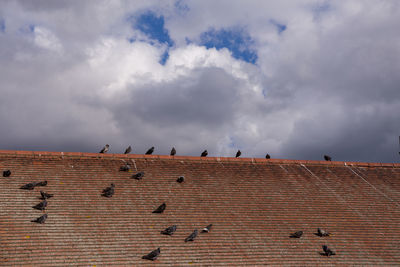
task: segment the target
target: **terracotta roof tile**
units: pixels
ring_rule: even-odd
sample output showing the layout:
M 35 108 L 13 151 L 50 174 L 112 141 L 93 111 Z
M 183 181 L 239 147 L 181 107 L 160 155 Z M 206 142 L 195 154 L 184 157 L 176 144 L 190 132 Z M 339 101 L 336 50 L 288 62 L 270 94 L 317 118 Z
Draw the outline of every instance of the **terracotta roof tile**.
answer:
M 25 265 L 55 266 L 78 265 L 124 265 L 137 266 L 152 263 L 140 257 L 161 246 L 161 254 L 155 263 L 162 265 L 186 266 L 191 265 L 211 266 L 312 265 L 395 265 L 400 263 L 400 164 L 379 164 L 267 159 L 197 157 L 56 152 L 0 151 L 0 170 L 11 169 L 12 175 L 8 178 L 0 177 L 0 240 L 2 247 L 0 251 L 0 265 L 12 266 Z M 48 202 L 46 223 L 42 225 L 29 222 L 43 214 L 31 207 L 39 202 L 39 189 L 55 195 Z M 210 233 L 199 235 L 193 243 L 183 241 L 195 229 L 201 229 L 211 223 L 213 227 Z M 18 189 L 24 183 L 47 180 L 49 185 L 29 191 Z M 115 193 L 112 198 L 101 197 L 101 191 L 111 183 L 115 184 Z M 160 235 L 160 231 L 175 223 L 178 227 L 173 236 Z M 320 255 L 325 243 L 338 254 L 329 258 Z M 322 238 L 314 235 L 318 226 L 333 233 L 331 237 Z M 153 210 L 163 202 L 168 204 L 163 214 L 152 214 Z M 288 234 L 299 230 L 305 231 L 301 239 L 290 239 Z M 144 171 L 146 176 L 140 181 L 129 178 L 138 171 Z M 128 172 L 120 172 L 118 168 L 128 161 L 133 168 Z M 185 182 L 180 184 L 175 181 L 181 175 L 185 175 Z

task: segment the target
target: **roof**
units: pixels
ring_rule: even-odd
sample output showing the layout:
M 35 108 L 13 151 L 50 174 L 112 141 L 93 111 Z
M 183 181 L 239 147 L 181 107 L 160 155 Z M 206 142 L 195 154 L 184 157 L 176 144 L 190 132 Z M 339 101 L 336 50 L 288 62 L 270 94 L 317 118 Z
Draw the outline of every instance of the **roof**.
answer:
M 227 266 L 250 265 L 315 265 L 338 264 L 388 265 L 400 263 L 400 164 L 362 163 L 311 161 L 247 158 L 209 158 L 172 156 L 52 152 L 10 151 L 0 151 L 0 171 L 11 169 L 12 175 L 7 178 L 0 177 L 0 240 L 2 247 L 0 251 L 0 265 L 39 265 L 43 266 L 72 265 L 142 265 L 150 262 L 140 258 L 160 246 L 161 254 L 153 264 L 183 266 L 192 265 Z M 44 225 L 29 222 L 43 214 L 31 207 L 39 203 L 39 189 L 55 195 L 50 199 L 46 210 L 48 218 Z M 213 227 L 210 233 L 200 234 L 193 243 L 183 241 L 194 229 L 201 229 L 211 223 Z M 30 191 L 18 188 L 29 182 L 48 180 L 48 185 Z M 111 183 L 115 183 L 115 194 L 110 198 L 101 197 L 101 191 Z M 319 254 L 324 243 L 338 254 L 327 258 Z M 178 226 L 173 236 L 160 235 L 160 231 L 174 224 Z M 334 234 L 329 237 L 319 237 L 314 234 L 319 226 Z M 167 204 L 166 210 L 160 215 L 151 212 L 163 202 Z M 132 163 L 132 172 L 120 172 L 119 168 L 126 162 Z M 146 173 L 141 181 L 129 177 L 138 170 Z M 300 239 L 289 238 L 289 234 L 300 230 L 305 231 Z M 185 183 L 177 183 L 176 179 L 183 174 Z

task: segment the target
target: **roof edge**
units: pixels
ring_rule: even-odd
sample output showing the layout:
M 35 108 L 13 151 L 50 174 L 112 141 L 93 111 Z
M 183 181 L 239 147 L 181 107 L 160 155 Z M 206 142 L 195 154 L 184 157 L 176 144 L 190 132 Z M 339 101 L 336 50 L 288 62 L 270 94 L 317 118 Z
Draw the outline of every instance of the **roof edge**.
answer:
M 284 164 L 309 164 L 316 165 L 351 166 L 374 167 L 400 167 L 400 163 L 384 163 L 362 162 L 329 161 L 307 160 L 279 159 L 249 158 L 221 157 L 207 157 L 185 156 L 154 155 L 134 154 L 122 154 L 114 153 L 106 154 L 96 153 L 74 152 L 37 151 L 30 151 L 8 150 L 0 150 L 0 155 L 26 156 L 39 157 L 50 157 L 93 158 L 127 159 L 151 159 L 174 160 L 186 160 L 212 162 L 212 161 L 221 162 L 265 163 Z

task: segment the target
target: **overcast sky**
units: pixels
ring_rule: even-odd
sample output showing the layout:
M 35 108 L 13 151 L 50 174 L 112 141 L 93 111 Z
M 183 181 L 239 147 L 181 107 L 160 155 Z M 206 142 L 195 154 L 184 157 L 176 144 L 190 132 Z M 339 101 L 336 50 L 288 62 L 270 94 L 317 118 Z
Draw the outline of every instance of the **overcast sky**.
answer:
M 198 156 L 206 148 L 211 156 L 233 156 L 239 148 L 243 157 L 264 157 L 267 152 L 274 158 L 321 160 L 324 154 L 331 155 L 334 160 L 350 161 L 399 162 L 400 107 L 400 0 L 352 0 L 340 1 L 318 0 L 239 0 L 122 1 L 117 0 L 75 1 L 0 1 L 0 149 L 97 152 L 108 142 L 111 153 L 121 153 L 130 144 L 134 153 L 141 154 L 154 145 L 156 154 L 168 154 L 173 145 L 179 155 Z

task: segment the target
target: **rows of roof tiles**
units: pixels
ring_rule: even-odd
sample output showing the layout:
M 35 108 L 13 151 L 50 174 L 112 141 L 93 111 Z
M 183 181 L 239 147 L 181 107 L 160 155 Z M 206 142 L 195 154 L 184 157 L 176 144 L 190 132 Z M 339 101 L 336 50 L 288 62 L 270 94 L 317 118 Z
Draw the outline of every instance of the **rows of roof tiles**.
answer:
M 399 264 L 400 230 L 400 169 L 398 165 L 344 164 L 319 162 L 213 158 L 206 160 L 194 157 L 171 157 L 127 155 L 72 154 L 62 153 L 0 151 L 0 170 L 12 169 L 12 177 L 0 179 L 0 206 L 3 211 L 0 216 L 0 240 L 3 249 L 0 253 L 0 264 L 5 265 L 130 265 L 150 264 L 140 257 L 161 246 L 161 254 L 156 263 L 162 265 L 184 266 L 189 265 L 288 265 L 365 264 L 382 265 Z M 42 213 L 31 208 L 38 201 L 39 189 L 27 192 L 18 188 L 26 182 L 48 180 L 47 192 L 55 194 L 47 209 L 49 217 L 44 226 L 29 222 Z M 183 242 L 184 238 L 196 228 L 200 228 L 213 222 L 213 230 L 190 243 Z M 134 167 L 133 172 L 145 171 L 145 179 L 138 181 L 129 178 L 132 173 L 118 172 L 119 167 L 129 160 Z M 101 190 L 112 182 L 116 184 L 115 194 L 110 200 L 100 196 Z M 324 243 L 338 253 L 332 257 L 322 257 L 319 253 Z M 173 224 L 179 225 L 177 231 L 172 237 L 161 235 L 160 231 Z M 334 233 L 331 237 L 321 238 L 314 235 L 318 226 Z M 167 208 L 163 214 L 150 213 L 162 202 L 167 202 Z M 289 233 L 302 229 L 305 235 L 299 239 L 289 239 Z M 185 175 L 185 182 L 181 184 L 176 183 L 176 178 Z

